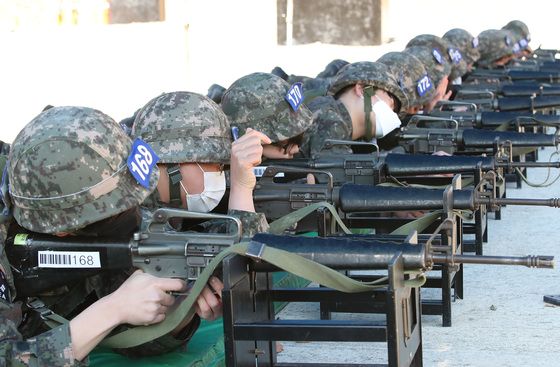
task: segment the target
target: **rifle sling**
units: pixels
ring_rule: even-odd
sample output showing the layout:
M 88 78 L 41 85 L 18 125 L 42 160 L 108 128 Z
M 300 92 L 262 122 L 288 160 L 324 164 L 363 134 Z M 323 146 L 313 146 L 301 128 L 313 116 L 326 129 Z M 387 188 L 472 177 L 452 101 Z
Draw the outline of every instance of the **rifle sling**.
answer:
M 57 314 L 47 307 L 44 302 L 39 299 L 35 297 L 30 297 L 26 303 L 27 307 L 35 312 L 37 312 L 45 324 L 50 328 L 55 328 L 63 324 L 68 323 L 68 320 Z
M 310 205 L 299 209 L 293 212 L 287 214 L 271 223 L 269 226 L 268 233 L 275 234 L 282 234 L 285 230 L 293 225 L 311 213 L 315 211 L 320 208 L 324 208 L 328 209 L 332 216 L 343 231 L 347 234 L 351 234 L 351 232 L 342 221 L 337 212 L 334 206 L 326 202 L 318 202 Z

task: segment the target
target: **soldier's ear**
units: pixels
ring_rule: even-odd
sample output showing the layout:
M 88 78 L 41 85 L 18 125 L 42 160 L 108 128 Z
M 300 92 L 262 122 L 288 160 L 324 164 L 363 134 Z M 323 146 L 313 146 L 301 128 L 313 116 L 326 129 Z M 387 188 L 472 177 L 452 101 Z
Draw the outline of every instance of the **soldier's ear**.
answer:
M 353 88 L 353 93 L 361 99 L 363 99 L 364 98 L 363 87 L 361 84 L 355 84 Z

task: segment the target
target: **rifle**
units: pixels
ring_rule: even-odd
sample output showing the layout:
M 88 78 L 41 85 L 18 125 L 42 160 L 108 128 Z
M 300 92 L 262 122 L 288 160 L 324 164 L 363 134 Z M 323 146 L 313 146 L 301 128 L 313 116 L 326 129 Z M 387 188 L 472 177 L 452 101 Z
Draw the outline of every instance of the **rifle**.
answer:
M 379 241 L 375 237 L 361 236 L 308 237 L 288 235 L 276 235 L 264 233 L 257 234 L 252 238 L 253 242 L 297 254 L 332 268 L 345 270 L 362 269 L 385 269 L 397 252 L 402 252 L 404 269 L 409 270 L 430 270 L 434 264 L 459 264 L 464 263 L 490 265 L 517 265 L 538 268 L 554 268 L 554 257 L 541 255 L 516 257 L 510 256 L 487 256 L 455 254 L 448 249 L 436 248 L 432 246 L 430 240 L 419 243 L 418 235 L 414 232 L 403 241 Z M 253 264 L 254 270 L 272 269 L 270 265 L 258 262 Z
M 488 79 L 490 78 L 511 80 L 512 81 L 540 81 L 550 83 L 558 83 L 560 80 L 560 73 L 557 68 L 545 68 L 543 67 L 536 71 L 532 70 L 498 69 L 478 69 L 469 74 L 465 81 L 467 84 L 480 79 Z
M 560 115 L 546 114 L 535 113 L 535 114 L 515 112 L 504 112 L 484 111 L 480 112 L 474 111 L 452 111 L 432 110 L 429 114 L 420 116 L 440 117 L 449 120 L 455 120 L 461 128 L 495 129 L 505 124 L 509 124 L 512 126 L 520 126 L 527 127 L 544 126 L 553 127 L 557 129 L 560 127 Z
M 457 124 L 452 128 L 427 128 L 419 127 L 418 124 L 409 122 L 408 125 L 388 135 L 391 137 L 384 141 L 388 142 L 392 138 L 408 152 L 416 152 L 431 153 L 438 150 L 443 150 L 449 153 L 461 151 L 471 150 L 475 148 L 480 148 L 484 149 L 493 148 L 500 144 L 508 143 L 513 147 L 533 147 L 556 146 L 560 141 L 560 137 L 556 135 L 536 133 L 524 133 L 504 131 L 505 132 L 476 129 L 459 129 Z
M 332 177 L 334 185 L 341 185 L 345 183 L 368 184 L 379 184 L 387 181 L 392 177 L 397 177 L 442 174 L 472 174 L 478 170 L 483 172 L 494 171 L 498 172 L 503 171 L 513 172 L 515 168 L 539 167 L 544 168 L 560 168 L 560 162 L 511 162 L 511 155 L 483 156 L 440 156 L 424 154 L 396 154 L 390 153 L 383 156 L 376 154 L 331 154 L 327 151 L 323 150 L 310 159 L 304 158 L 296 158 L 288 160 L 266 160 L 264 165 L 259 167 L 257 176 L 261 177 L 267 167 L 273 166 L 278 167 L 285 167 L 291 170 L 291 174 L 284 172 L 286 178 L 300 178 L 301 174 L 297 177 L 297 173 L 306 173 L 328 171 Z M 329 143 L 347 144 L 351 146 L 356 142 L 336 141 L 329 140 Z
M 556 55 L 560 53 L 560 51 L 556 49 L 543 49 L 539 46 L 540 47 L 533 51 L 533 54 L 537 56 L 538 59 L 542 59 L 546 62 L 555 63 L 556 61 Z
M 209 218 L 205 215 L 200 217 L 180 210 L 164 208 L 154 214 L 156 230 L 135 233 L 132 239 L 107 239 L 92 237 L 60 237 L 31 233 L 19 233 L 9 237 L 6 248 L 9 260 L 13 267 L 16 286 L 20 296 L 36 296 L 42 293 L 102 272 L 139 268 L 158 277 L 170 277 L 194 280 L 216 255 L 239 239 L 239 232 L 229 234 L 171 233 L 161 225 L 163 220 L 177 217 L 184 218 Z M 508 257 L 471 256 L 454 254 L 447 246 L 436 246 L 439 255 L 429 249 L 430 241 L 423 245 L 404 244 L 349 237 L 307 238 L 258 234 L 252 241 L 298 254 L 328 266 L 339 268 L 341 261 L 353 260 L 343 266 L 348 269 L 379 266 L 383 267 L 396 251 L 402 251 L 405 259 L 405 268 L 427 270 L 437 263 L 468 263 L 514 265 L 544 268 L 553 267 L 553 257 L 544 256 Z M 228 219 L 239 225 L 239 221 L 232 217 L 212 215 L 212 218 Z M 339 251 L 344 248 L 344 255 Z
M 132 238 L 75 237 L 71 236 L 61 238 L 54 236 L 27 232 L 20 230 L 8 235 L 6 242 L 6 252 L 14 273 L 16 287 L 20 296 L 34 296 L 97 274 L 103 271 L 127 270 L 134 267 L 159 277 L 170 277 L 188 280 L 196 280 L 203 269 L 222 250 L 241 240 L 241 222 L 235 217 L 216 214 L 189 212 L 185 210 L 166 208 L 162 208 L 155 211 L 145 230 L 134 233 Z M 225 220 L 232 224 L 225 233 L 182 232 L 170 230 L 168 223 L 173 218 L 210 220 L 215 219 Z
M 560 199 L 525 199 L 497 198 L 495 192 L 486 192 L 484 183 L 489 181 L 488 177 L 474 188 L 455 190 L 451 190 L 451 194 L 444 189 L 436 189 L 401 187 L 389 187 L 346 183 L 339 186 L 334 186 L 331 173 L 323 172 L 330 180 L 326 183 L 313 184 L 295 183 L 278 183 L 273 180 L 278 173 L 287 171 L 285 167 L 268 167 L 263 176 L 257 183 L 253 193 L 254 204 L 257 212 L 264 213 L 268 220 L 274 220 L 303 207 L 319 202 L 326 201 L 334 205 L 344 213 L 359 213 L 416 210 L 435 210 L 444 208 L 444 202 L 448 202 L 452 209 L 477 210 L 483 205 L 493 212 L 503 205 L 524 205 L 560 207 Z M 488 176 L 495 176 L 492 171 Z
M 488 97 L 476 99 L 464 99 L 458 100 L 457 98 L 453 101 L 439 101 L 434 108 L 442 108 L 453 109 L 457 104 L 462 105 L 475 105 L 478 110 L 489 111 L 524 111 L 532 113 L 533 111 L 541 109 L 553 109 L 560 106 L 560 95 L 543 95 L 535 96 L 497 97 L 490 93 L 489 93 Z
M 490 94 L 490 96 L 499 95 L 507 97 L 524 96 L 530 96 L 534 95 L 538 96 L 555 95 L 560 95 L 560 86 L 556 85 L 548 85 L 543 83 L 509 84 L 505 81 L 500 83 L 491 83 L 469 84 L 452 85 L 450 88 L 453 92 L 454 99 L 455 98 L 461 99 L 481 95 L 481 96 Z

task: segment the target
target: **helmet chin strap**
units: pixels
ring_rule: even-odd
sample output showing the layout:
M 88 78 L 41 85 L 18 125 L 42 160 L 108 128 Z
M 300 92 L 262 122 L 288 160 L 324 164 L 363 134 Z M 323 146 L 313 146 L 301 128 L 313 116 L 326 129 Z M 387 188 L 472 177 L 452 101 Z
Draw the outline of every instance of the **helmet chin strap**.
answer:
M 169 178 L 169 198 L 170 200 L 168 205 L 175 207 L 181 207 L 182 203 L 180 192 L 180 188 L 179 183 L 182 179 L 182 176 L 180 172 L 180 166 L 177 164 L 167 166 L 167 170 Z
M 365 121 L 365 138 L 367 141 L 371 141 L 373 137 L 373 128 L 371 119 L 371 115 L 372 107 L 371 98 L 374 94 L 375 89 L 371 86 L 367 86 L 363 88 L 364 103 Z

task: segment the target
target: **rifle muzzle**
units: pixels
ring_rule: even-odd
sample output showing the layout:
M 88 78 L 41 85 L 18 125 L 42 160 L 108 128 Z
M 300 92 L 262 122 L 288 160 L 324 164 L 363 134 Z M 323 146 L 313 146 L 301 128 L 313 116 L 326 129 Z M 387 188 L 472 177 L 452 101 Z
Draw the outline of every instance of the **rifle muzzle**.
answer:
M 536 199 L 514 198 L 497 198 L 481 197 L 477 197 L 475 201 L 476 203 L 481 205 L 498 206 L 514 205 L 523 206 L 545 206 L 549 207 L 560 208 L 560 198 L 542 199 Z

